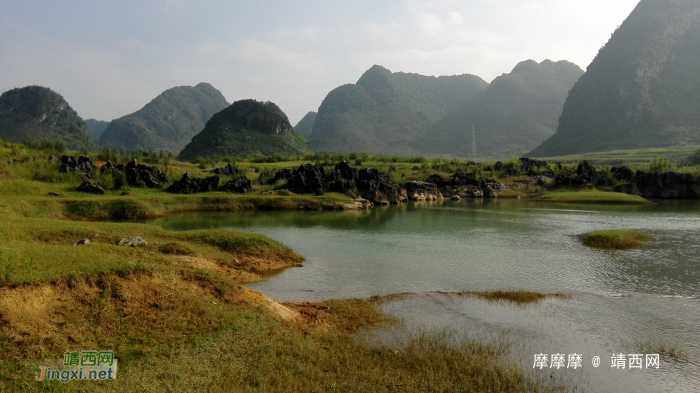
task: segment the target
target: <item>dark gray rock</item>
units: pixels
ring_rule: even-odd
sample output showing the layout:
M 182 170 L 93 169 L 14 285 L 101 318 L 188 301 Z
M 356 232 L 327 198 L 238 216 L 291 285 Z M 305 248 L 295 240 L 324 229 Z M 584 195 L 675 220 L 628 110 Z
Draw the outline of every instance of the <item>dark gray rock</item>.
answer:
M 219 175 L 232 176 L 236 176 L 239 172 L 238 168 L 233 165 L 230 163 L 223 167 L 216 168 L 209 173 L 211 173 Z
M 83 181 L 80 185 L 76 190 L 82 192 L 94 194 L 105 194 L 105 193 L 104 189 L 97 185 L 96 185 L 89 181 Z
M 81 156 L 77 158 L 74 156 L 64 155 L 59 158 L 60 164 L 59 170 L 64 173 L 73 172 L 79 172 L 83 177 L 90 178 L 94 178 L 96 175 L 97 166 L 93 158 L 85 156 Z
M 189 172 L 186 172 L 181 179 L 174 182 L 171 186 L 166 189 L 166 192 L 178 194 L 189 194 L 215 191 L 219 186 L 220 177 L 216 175 L 204 178 L 195 178 L 191 176 Z
M 49 192 L 48 195 L 51 196 L 60 197 L 65 196 L 61 193 L 55 192 Z
M 256 191 L 256 187 L 252 183 L 251 179 L 247 179 L 245 175 L 228 182 L 219 188 L 222 191 L 245 193 Z
M 90 243 L 89 239 L 83 238 L 74 243 L 73 246 L 85 245 L 89 245 Z

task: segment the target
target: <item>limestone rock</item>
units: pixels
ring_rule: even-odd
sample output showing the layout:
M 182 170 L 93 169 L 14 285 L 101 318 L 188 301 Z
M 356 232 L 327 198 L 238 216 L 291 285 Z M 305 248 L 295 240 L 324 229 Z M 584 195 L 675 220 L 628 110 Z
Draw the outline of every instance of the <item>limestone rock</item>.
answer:
M 145 240 L 138 236 L 130 238 L 123 238 L 118 242 L 118 246 L 122 246 L 139 247 L 147 245 L 147 243 Z
M 99 186 L 94 184 L 89 181 L 85 181 L 84 180 L 76 190 L 82 192 L 94 194 L 105 194 L 105 191 Z
M 89 239 L 85 238 L 83 238 L 74 243 L 73 246 L 84 245 L 89 245 L 90 243 Z
M 89 178 L 93 178 L 96 176 L 96 172 L 97 166 L 93 158 L 85 156 L 80 156 L 78 159 L 74 156 L 66 155 L 60 156 L 60 165 L 59 170 L 64 173 L 71 172 L 77 172 L 85 177 Z
M 189 172 L 186 172 L 181 179 L 174 182 L 171 186 L 166 189 L 166 192 L 178 194 L 188 194 L 206 192 L 215 190 L 218 188 L 220 179 L 218 175 L 216 175 L 204 178 L 195 178 L 191 176 Z
M 247 179 L 245 175 L 228 182 L 219 188 L 222 191 L 234 192 L 245 193 L 256 191 L 256 187 L 252 185 L 252 181 L 249 179 Z

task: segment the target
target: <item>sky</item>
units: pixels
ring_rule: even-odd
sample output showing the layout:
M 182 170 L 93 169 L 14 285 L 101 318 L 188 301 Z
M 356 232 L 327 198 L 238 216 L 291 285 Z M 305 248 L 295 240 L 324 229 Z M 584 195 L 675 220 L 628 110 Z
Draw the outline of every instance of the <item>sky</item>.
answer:
M 59 92 L 84 119 L 112 120 L 138 110 L 167 88 L 207 82 L 222 92 L 228 102 L 250 98 L 277 103 L 295 125 L 308 111 L 316 111 L 330 90 L 355 81 L 371 66 L 378 63 L 392 71 L 434 75 L 474 74 L 489 82 L 499 75 L 510 72 L 520 60 L 568 60 L 585 69 L 614 31 L 632 11 L 639 0 L 445 0 L 423 1 L 375 0 L 295 0 L 218 1 L 208 0 L 87 0 L 0 0 L 0 92 L 30 85 L 42 85 Z

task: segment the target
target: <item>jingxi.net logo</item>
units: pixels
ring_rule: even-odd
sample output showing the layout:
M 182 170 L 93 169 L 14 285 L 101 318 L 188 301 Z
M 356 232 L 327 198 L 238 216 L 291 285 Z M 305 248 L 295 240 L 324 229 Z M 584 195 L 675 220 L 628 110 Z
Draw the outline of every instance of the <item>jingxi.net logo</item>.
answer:
M 54 380 L 59 380 L 64 383 L 66 383 L 71 380 L 112 380 L 116 378 L 118 361 L 114 356 L 114 351 L 77 351 L 73 352 L 65 352 L 63 360 L 50 361 L 54 364 L 50 366 L 40 366 L 39 375 L 35 377 L 35 381 Z

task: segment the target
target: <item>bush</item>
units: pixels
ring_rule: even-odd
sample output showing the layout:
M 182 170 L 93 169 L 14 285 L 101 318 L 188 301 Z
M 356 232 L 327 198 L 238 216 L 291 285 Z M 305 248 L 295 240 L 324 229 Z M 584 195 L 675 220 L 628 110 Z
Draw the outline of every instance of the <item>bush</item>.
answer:
M 653 160 L 649 165 L 648 170 L 651 173 L 660 174 L 665 173 L 673 169 L 668 159 L 669 158 L 660 158 L 656 155 Z

